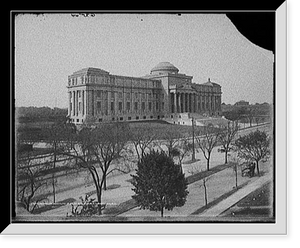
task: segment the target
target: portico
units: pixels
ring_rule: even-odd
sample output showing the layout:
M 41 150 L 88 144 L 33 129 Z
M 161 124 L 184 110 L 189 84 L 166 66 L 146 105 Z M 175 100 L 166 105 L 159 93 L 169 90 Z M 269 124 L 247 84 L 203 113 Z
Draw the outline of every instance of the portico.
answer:
M 169 86 L 170 108 L 170 112 L 175 114 L 178 113 L 197 113 L 201 114 L 206 113 L 210 115 L 218 115 L 221 110 L 221 93 L 220 86 L 209 81 L 213 85 L 197 84 L 173 85 Z

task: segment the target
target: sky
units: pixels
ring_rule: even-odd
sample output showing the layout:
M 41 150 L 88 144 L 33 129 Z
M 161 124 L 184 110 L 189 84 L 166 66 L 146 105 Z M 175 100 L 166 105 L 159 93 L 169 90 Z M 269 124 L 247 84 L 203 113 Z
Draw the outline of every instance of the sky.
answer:
M 133 76 L 140 77 L 150 73 L 150 70 L 160 62 L 167 61 L 178 67 L 179 72 L 193 76 L 193 83 L 204 83 L 210 80 L 222 86 L 222 102 L 233 104 L 240 100 L 246 100 L 253 104 L 267 102 L 272 103 L 273 93 L 273 53 L 252 43 L 239 32 L 225 14 L 99 14 L 86 17 L 82 15 L 74 16 L 70 13 L 62 14 L 51 13 L 42 15 L 22 14 L 15 16 L 15 106 L 44 106 L 64 108 L 68 107 L 67 86 L 68 75 L 82 68 L 91 67 L 101 68 L 115 75 Z

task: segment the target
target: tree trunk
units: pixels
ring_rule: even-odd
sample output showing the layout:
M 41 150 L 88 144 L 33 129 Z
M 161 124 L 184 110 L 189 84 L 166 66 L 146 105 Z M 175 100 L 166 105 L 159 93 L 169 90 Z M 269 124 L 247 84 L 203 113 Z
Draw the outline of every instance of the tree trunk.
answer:
M 57 202 L 56 201 L 56 196 L 55 181 L 55 173 L 52 173 L 52 180 L 53 196 L 53 203 Z M 55 151 L 53 165 L 53 169 L 55 172 L 56 164 L 56 153 Z M 56 150 L 56 147 L 55 148 Z
M 107 190 L 107 183 L 106 176 L 107 175 L 103 176 L 103 189 L 106 190 Z
M 258 176 L 260 176 L 259 165 L 259 161 L 256 161 L 257 172 Z
M 98 190 L 97 194 L 98 206 L 98 214 L 101 215 L 102 215 L 101 199 L 101 189 L 99 190 L 98 188 L 97 192 Z
M 228 162 L 228 150 L 226 148 L 225 153 L 225 164 L 229 163 Z
M 207 161 L 207 171 L 209 171 L 210 167 L 209 169 L 210 164 L 209 161 L 210 163 L 210 158 L 208 158 Z
M 235 182 L 236 190 L 238 187 L 238 173 L 237 169 L 238 171 L 237 164 L 233 165 L 235 166 Z
M 206 207 L 208 203 L 207 196 L 207 192 L 206 181 L 204 178 L 203 183 L 204 191 L 205 201 L 205 205 Z
M 55 177 L 53 172 L 52 177 L 52 182 L 53 196 L 53 203 L 57 202 L 56 201 L 56 196 L 55 181 Z
M 163 212 L 164 206 L 162 206 L 161 209 L 161 217 L 163 217 Z

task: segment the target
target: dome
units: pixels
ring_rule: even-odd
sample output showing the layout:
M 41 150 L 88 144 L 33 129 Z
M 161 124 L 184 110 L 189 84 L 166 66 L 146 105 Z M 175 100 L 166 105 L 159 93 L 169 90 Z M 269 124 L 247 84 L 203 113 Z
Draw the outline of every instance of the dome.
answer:
M 152 67 L 151 74 L 157 74 L 170 73 L 177 74 L 179 70 L 178 68 L 177 68 L 172 64 L 168 62 L 160 62 L 160 63 L 153 68 Z

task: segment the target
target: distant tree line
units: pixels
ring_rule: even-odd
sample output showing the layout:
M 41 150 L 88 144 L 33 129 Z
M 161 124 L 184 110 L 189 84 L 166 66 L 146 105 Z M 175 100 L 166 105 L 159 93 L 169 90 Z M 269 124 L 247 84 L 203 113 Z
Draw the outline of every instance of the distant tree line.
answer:
M 18 122 L 23 123 L 34 122 L 49 121 L 53 121 L 64 120 L 66 117 L 68 112 L 67 108 L 60 108 L 40 107 L 34 107 L 30 106 L 32 107 L 17 107 L 15 110 L 16 117 Z
M 267 104 L 267 103 L 251 105 L 232 105 L 223 103 L 222 106 L 222 113 L 225 118 L 232 121 L 238 122 L 249 123 L 251 127 L 255 122 L 257 124 L 262 121 L 266 121 L 271 116 L 271 112 L 272 110 L 271 105 Z

